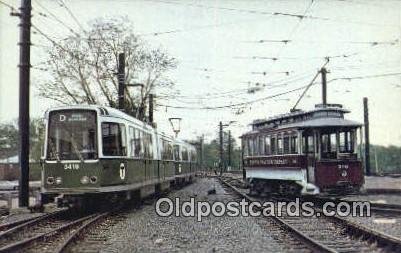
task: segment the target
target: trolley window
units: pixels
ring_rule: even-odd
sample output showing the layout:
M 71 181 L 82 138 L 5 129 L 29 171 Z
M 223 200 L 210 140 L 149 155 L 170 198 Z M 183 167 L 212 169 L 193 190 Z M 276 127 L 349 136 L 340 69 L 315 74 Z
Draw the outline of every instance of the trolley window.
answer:
M 289 136 L 285 136 L 283 139 L 283 144 L 284 154 L 289 154 L 290 152 L 290 138 Z
M 276 137 L 271 137 L 271 154 L 274 155 L 276 154 L 276 149 L 277 151 L 276 144 Z
M 265 138 L 264 136 L 260 136 L 258 137 L 259 141 L 259 155 L 264 155 L 265 153 Z
M 102 133 L 103 151 L 103 155 L 108 156 L 126 156 L 126 139 L 125 126 L 122 124 L 117 123 L 105 122 L 106 123 L 102 123 Z
M 189 159 L 188 152 L 188 151 L 186 147 L 182 147 L 182 160 L 184 161 L 188 161 L 189 160 L 188 157 Z
M 283 154 L 283 139 L 282 137 L 278 137 L 277 142 L 277 148 L 278 154 Z
M 290 153 L 293 154 L 297 154 L 298 152 L 298 137 L 296 136 L 291 136 L 291 140 L 290 138 L 291 142 L 290 144 L 291 148 Z
M 180 161 L 181 159 L 180 154 L 180 150 L 179 145 L 174 145 L 174 157 L 175 161 Z
M 97 142 L 96 112 L 87 110 L 64 110 L 62 111 L 58 111 L 50 112 L 49 118 L 47 152 L 47 160 L 73 160 L 98 159 Z
M 173 150 L 171 142 L 170 142 L 166 140 L 162 140 L 162 159 L 165 160 L 173 160 Z

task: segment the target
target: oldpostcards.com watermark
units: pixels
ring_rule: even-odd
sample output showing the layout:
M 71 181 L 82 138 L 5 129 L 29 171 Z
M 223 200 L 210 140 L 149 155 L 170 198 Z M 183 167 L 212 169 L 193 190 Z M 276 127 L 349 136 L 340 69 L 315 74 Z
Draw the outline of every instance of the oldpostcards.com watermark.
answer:
M 358 201 L 354 202 L 338 202 L 340 203 L 328 202 L 324 203 L 320 208 L 316 208 L 313 202 L 302 202 L 297 197 L 295 201 L 287 202 L 274 202 L 268 201 L 264 202 L 254 201 L 251 202 L 244 199 L 237 201 L 222 202 L 218 201 L 211 203 L 207 201 L 199 201 L 194 198 L 183 201 L 178 198 L 171 199 L 169 198 L 159 198 L 155 205 L 156 212 L 159 216 L 166 217 L 174 215 L 177 217 L 196 217 L 197 221 L 201 222 L 203 217 L 207 217 L 211 215 L 218 217 L 227 216 L 232 217 L 245 216 L 243 217 L 278 216 L 289 216 L 294 217 L 301 216 L 308 217 L 325 215 L 326 216 L 338 216 L 343 217 L 347 216 L 360 217 L 370 217 L 370 203 Z

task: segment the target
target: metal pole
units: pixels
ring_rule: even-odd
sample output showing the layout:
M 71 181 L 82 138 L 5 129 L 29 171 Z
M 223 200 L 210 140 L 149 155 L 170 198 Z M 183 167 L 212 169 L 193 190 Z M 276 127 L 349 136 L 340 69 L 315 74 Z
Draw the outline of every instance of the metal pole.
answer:
M 20 144 L 19 157 L 21 170 L 21 174 L 19 180 L 19 207 L 29 207 L 29 132 L 30 116 L 29 112 L 30 110 L 29 106 L 30 102 L 30 46 L 31 10 L 32 9 L 30 0 L 21 0 L 20 15 L 20 52 L 19 75 L 19 136 Z
M 327 104 L 327 86 L 326 77 L 327 71 L 324 67 L 322 68 L 321 69 L 322 85 L 322 103 L 325 107 Z
M 200 142 L 200 165 L 202 172 L 204 169 L 203 164 L 204 156 L 203 151 L 204 153 L 204 146 L 203 148 L 204 142 L 204 135 L 202 134 Z
M 231 147 L 232 149 L 231 145 L 232 147 L 231 140 L 231 132 L 229 129 L 228 136 L 228 166 L 231 167 Z
M 369 121 L 368 102 L 368 98 L 364 97 L 363 99 L 364 109 L 364 116 L 365 134 L 365 165 L 366 175 L 369 176 L 371 175 L 370 162 L 370 150 L 369 131 Z
M 152 124 L 153 124 L 154 119 L 153 118 L 153 100 L 154 96 L 153 94 L 149 94 L 149 123 Z
M 123 111 L 125 111 L 125 54 L 123 53 L 119 53 L 118 58 L 118 103 L 118 108 Z
M 220 175 L 224 174 L 223 173 L 223 125 L 221 121 L 220 120 L 219 129 L 219 142 L 220 146 L 219 150 L 220 160 L 219 164 L 220 168 Z

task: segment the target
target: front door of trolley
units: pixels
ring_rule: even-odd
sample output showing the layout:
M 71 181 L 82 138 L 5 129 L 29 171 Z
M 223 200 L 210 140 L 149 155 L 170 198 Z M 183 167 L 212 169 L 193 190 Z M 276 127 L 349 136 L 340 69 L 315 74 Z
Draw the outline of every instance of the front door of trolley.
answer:
M 316 135 L 314 131 L 305 131 L 303 135 L 303 148 L 305 153 L 307 157 L 307 179 L 309 183 L 315 183 L 315 177 L 316 161 L 316 157 L 317 147 L 315 135 L 316 137 Z

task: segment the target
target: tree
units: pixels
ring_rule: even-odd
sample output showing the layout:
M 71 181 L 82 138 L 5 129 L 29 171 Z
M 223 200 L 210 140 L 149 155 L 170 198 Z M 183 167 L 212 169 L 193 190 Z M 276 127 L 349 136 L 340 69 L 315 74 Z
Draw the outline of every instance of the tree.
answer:
M 0 124 L 0 159 L 2 159 L 18 155 L 19 145 L 19 134 L 17 120 L 15 120 L 11 123 L 6 123 Z M 44 139 L 44 125 L 42 120 L 34 118 L 30 123 L 30 159 L 35 161 L 39 161 L 42 152 Z
M 148 94 L 156 88 L 169 90 L 174 83 L 165 76 L 167 72 L 176 67 L 176 60 L 160 48 L 152 49 L 133 32 L 133 24 L 126 18 L 117 18 L 115 19 L 96 19 L 90 23 L 90 29 L 81 34 L 75 34 L 58 41 L 53 41 L 46 63 L 50 76 L 38 84 L 39 96 L 53 100 L 65 105 L 76 104 L 98 104 L 117 107 L 118 83 L 116 75 L 117 70 L 118 54 L 124 52 L 126 57 L 126 74 L 125 79 L 127 83 L 144 83 L 143 92 L 126 88 L 126 112 L 138 117 L 141 110 L 145 110 Z
M 220 144 L 218 139 L 214 139 L 209 143 L 205 143 L 204 146 L 204 162 L 206 167 L 210 167 L 212 168 L 217 164 L 220 159 L 219 148 Z M 241 161 L 241 151 L 239 147 L 237 145 L 235 138 L 231 138 L 231 150 L 232 148 L 231 157 L 231 167 L 234 169 L 238 169 L 239 165 Z M 225 162 L 225 166 L 227 166 L 228 156 L 228 134 L 227 132 L 223 132 L 223 148 L 224 150 L 223 155 L 223 159 Z
M 18 153 L 18 128 L 17 130 L 16 124 L 10 123 L 5 123 L 0 125 L 0 159 L 9 157 L 14 156 Z

